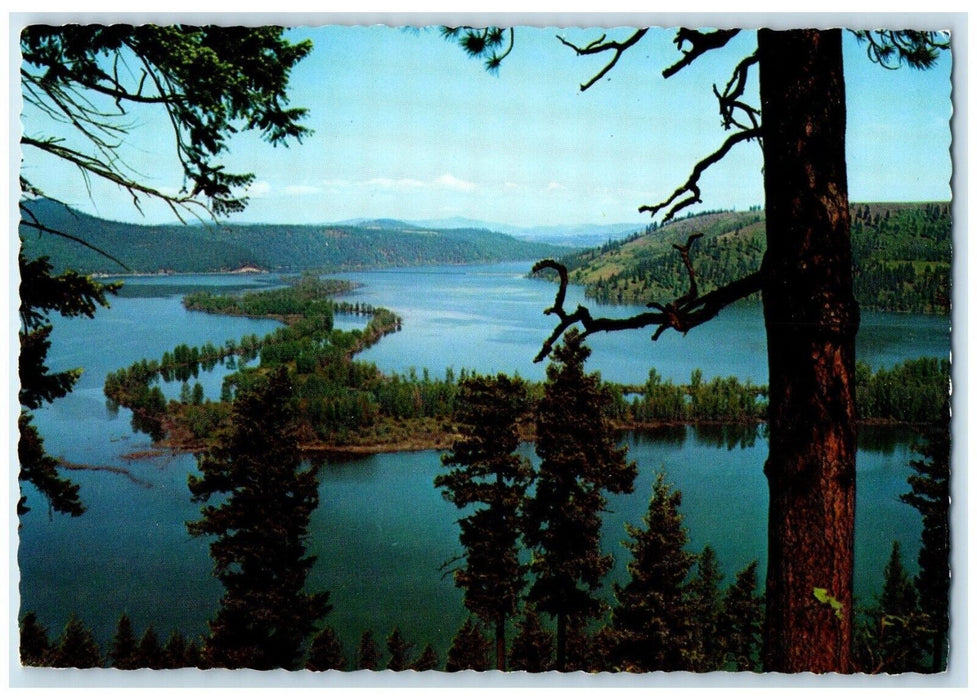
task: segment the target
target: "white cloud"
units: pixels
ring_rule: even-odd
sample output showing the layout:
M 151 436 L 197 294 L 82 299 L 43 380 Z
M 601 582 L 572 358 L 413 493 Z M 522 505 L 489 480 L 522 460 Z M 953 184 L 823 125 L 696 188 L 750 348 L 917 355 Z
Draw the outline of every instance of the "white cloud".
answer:
M 478 188 L 474 183 L 457 178 L 449 173 L 447 173 L 437 178 L 434 182 L 435 185 L 448 189 L 456 191 L 472 191 Z
M 404 191 L 415 190 L 424 187 L 425 183 L 415 179 L 407 178 L 394 179 L 392 178 L 378 177 L 358 184 L 368 187 L 374 187 L 387 190 Z
M 564 190 L 567 188 L 560 183 L 556 181 L 551 181 L 547 186 L 547 190 L 551 192 L 560 190 Z
M 250 184 L 246 191 L 246 196 L 254 198 L 260 198 L 270 193 L 272 189 L 271 185 L 269 182 L 262 180 L 256 180 Z
M 284 188 L 284 193 L 287 195 L 295 195 L 299 196 L 317 194 L 321 192 L 321 188 L 310 185 L 289 185 Z

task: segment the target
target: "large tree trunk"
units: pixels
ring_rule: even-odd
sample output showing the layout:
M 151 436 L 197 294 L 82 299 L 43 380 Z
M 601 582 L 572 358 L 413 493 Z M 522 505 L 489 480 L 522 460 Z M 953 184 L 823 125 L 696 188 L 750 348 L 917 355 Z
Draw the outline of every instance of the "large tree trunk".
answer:
M 845 147 L 845 94 L 840 30 L 760 31 L 758 37 L 763 136 L 767 239 L 763 299 L 769 358 L 770 452 L 765 469 L 770 487 L 768 572 L 764 667 L 768 671 L 850 672 L 855 482 L 854 339 L 860 315 L 853 296 Z

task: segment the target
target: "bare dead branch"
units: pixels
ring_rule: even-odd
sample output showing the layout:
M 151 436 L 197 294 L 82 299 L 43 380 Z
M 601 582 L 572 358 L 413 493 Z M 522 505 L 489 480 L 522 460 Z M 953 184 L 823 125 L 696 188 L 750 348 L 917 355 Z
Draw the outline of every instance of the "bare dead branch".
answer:
M 671 328 L 684 334 L 693 328 L 715 317 L 723 308 L 760 290 L 763 276 L 762 269 L 699 297 L 695 274 L 688 251 L 701 234 L 692 234 L 684 246 L 678 245 L 673 246 L 680 252 L 690 278 L 690 291 L 672 302 L 665 304 L 650 303 L 648 307 L 656 310 L 621 318 L 593 317 L 587 307 L 580 305 L 570 314 L 564 307 L 568 283 L 568 273 L 566 267 L 557 261 L 550 259 L 539 261 L 533 268 L 534 273 L 546 269 L 552 269 L 558 273 L 560 281 L 554 304 L 543 312 L 548 315 L 554 314 L 559 317 L 559 322 L 545 342 L 533 362 L 540 362 L 548 356 L 556 343 L 569 327 L 579 323 L 583 327 L 582 338 L 597 332 L 606 332 L 658 326 L 651 340 L 657 340 L 666 329 Z
M 613 51 L 614 55 L 608 64 L 592 78 L 580 86 L 581 91 L 586 91 L 608 73 L 616 64 L 622 54 L 637 43 L 647 32 L 647 27 L 635 31 L 629 38 L 622 42 L 605 40 L 607 35 L 603 35 L 586 46 L 578 46 L 568 41 L 561 36 L 557 36 L 558 40 L 566 46 L 572 49 L 579 55 L 588 55 L 600 53 L 607 51 Z
M 656 205 L 644 205 L 638 208 L 640 213 L 649 213 L 653 216 L 662 210 L 671 207 L 662 221 L 664 223 L 672 219 L 678 211 L 697 203 L 701 202 L 698 182 L 702 174 L 710 167 L 722 159 L 737 143 L 758 138 L 762 135 L 759 127 L 738 132 L 729 137 L 717 150 L 697 163 L 694 167 L 687 181 L 681 186 L 666 200 Z M 680 196 L 686 193 L 690 196 L 676 202 Z
M 712 50 L 725 46 L 740 30 L 738 29 L 717 30 L 713 32 L 706 33 L 686 28 L 680 28 L 673 42 L 683 54 L 683 59 L 662 71 L 663 78 L 668 78 L 690 64 L 700 56 Z M 691 44 L 691 49 L 685 51 L 682 47 L 687 42 Z
M 759 110 L 740 100 L 745 91 L 750 67 L 759 61 L 759 54 L 755 52 L 750 56 L 744 59 L 737 65 L 731 78 L 722 94 L 713 85 L 713 91 L 719 102 L 721 115 L 723 119 L 723 128 L 728 129 L 734 126 L 741 129 L 756 129 L 760 127 Z M 737 110 L 743 112 L 750 122 L 749 126 L 736 120 Z

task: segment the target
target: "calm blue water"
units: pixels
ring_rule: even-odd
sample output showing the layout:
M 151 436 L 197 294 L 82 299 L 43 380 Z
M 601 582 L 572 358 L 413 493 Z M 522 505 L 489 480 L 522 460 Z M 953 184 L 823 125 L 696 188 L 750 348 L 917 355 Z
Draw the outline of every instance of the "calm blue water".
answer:
M 37 421 L 50 453 L 73 463 L 127 470 L 125 474 L 104 470 L 71 471 L 89 511 L 82 518 L 50 517 L 42 499 L 25 488 L 32 511 L 23 518 L 19 554 L 22 610 L 34 610 L 55 635 L 74 610 L 107 645 L 120 612 L 128 612 L 139 630 L 152 623 L 163 638 L 173 629 L 203 634 L 222 589 L 211 576 L 207 542 L 188 538 L 184 523 L 199 516 L 186 491 L 186 477 L 196 467 L 191 456 L 163 454 L 131 458 L 151 446 L 145 437 L 131 433 L 127 411 L 111 414 L 105 407 L 101 384 L 106 373 L 145 357 L 157 358 L 177 344 L 219 343 L 251 333 L 263 335 L 277 323 L 186 312 L 179 302 L 185 285 L 263 285 L 268 277 L 198 276 L 132 279 L 127 284 L 150 295 L 119 298 L 93 319 L 58 322 L 49 363 L 55 369 L 85 366 L 85 374 L 74 393 L 37 413 Z M 396 625 L 420 648 L 429 641 L 443 653 L 464 617 L 460 593 L 438 567 L 458 553 L 456 511 L 431 485 L 441 463 L 435 451 L 372 456 L 328 465 L 321 474 L 321 505 L 314 517 L 310 549 L 318 558 L 309 585 L 330 591 L 335 610 L 328 618 L 351 652 L 362 630 L 371 628 L 380 640 Z M 347 275 L 364 285 L 353 297 L 390 308 L 405 317 L 404 331 L 388 337 L 362 356 L 388 371 L 428 368 L 437 376 L 446 366 L 518 373 L 525 377 L 542 378 L 544 366 L 530 362 L 553 322 L 540 311 L 551 303 L 554 286 L 522 277 L 528 264 L 392 271 Z M 626 436 L 641 473 L 633 495 L 614 498 L 605 521 L 605 547 L 620 552 L 624 521 L 640 523 L 656 471 L 663 469 L 684 496 L 683 511 L 694 551 L 709 543 L 718 553 L 727 581 L 753 559 L 765 560 L 767 486 L 761 470 L 767 449 L 763 438 L 732 447 L 708 434 L 687 428 L 662 434 Z M 668 332 L 655 344 L 646 331 L 593 336 L 591 368 L 616 381 L 641 383 L 652 365 L 663 375 L 682 382 L 698 366 L 707 377 L 730 374 L 766 382 L 762 316 L 758 306 L 745 305 L 725 310 L 719 319 L 683 337 Z M 893 538 L 903 543 L 907 566 L 913 569 L 920 528 L 917 513 L 897 499 L 907 489 L 909 436 L 889 433 L 866 435 L 859 456 L 856 594 L 867 599 L 878 587 Z M 859 358 L 874 366 L 888 366 L 905 358 L 949 353 L 949 331 L 947 318 L 866 313 L 859 339 Z M 224 369 L 199 377 L 209 396 L 216 397 Z M 598 312 L 625 315 L 635 310 L 612 306 Z M 573 289 L 567 306 L 583 300 Z M 345 328 L 363 321 L 342 319 Z M 618 555 L 618 575 L 627 561 Z

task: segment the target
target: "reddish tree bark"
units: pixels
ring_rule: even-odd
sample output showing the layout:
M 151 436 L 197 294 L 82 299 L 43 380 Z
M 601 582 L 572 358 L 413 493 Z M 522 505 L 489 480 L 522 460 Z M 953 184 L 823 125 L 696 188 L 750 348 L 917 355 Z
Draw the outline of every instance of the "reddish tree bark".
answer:
M 759 31 L 758 37 L 766 209 L 767 245 L 762 290 L 769 359 L 770 450 L 765 469 L 770 489 L 768 570 L 764 668 L 769 671 L 850 672 L 855 483 L 854 341 L 860 317 L 853 294 L 845 148 L 846 109 L 840 30 Z

